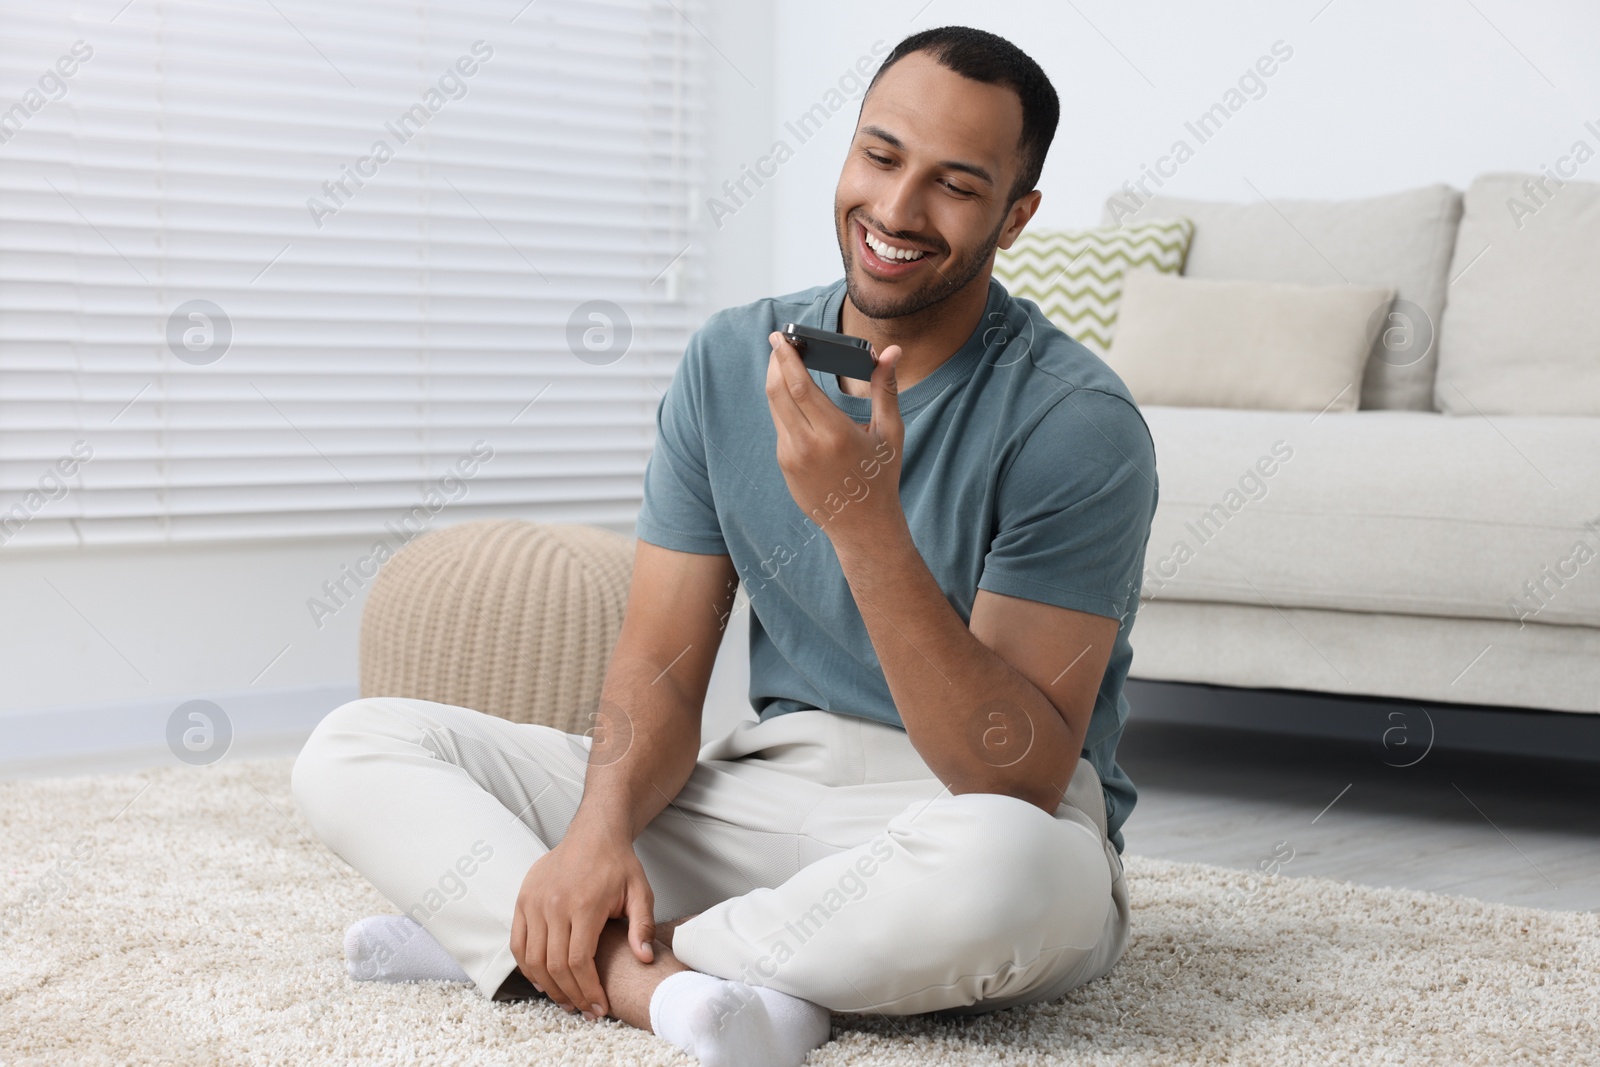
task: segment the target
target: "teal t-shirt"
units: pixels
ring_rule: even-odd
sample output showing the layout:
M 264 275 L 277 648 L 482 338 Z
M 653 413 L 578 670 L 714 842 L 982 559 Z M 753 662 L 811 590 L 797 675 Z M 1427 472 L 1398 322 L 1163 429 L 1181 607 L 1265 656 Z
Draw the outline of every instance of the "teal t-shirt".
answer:
M 982 322 L 954 357 L 898 395 L 906 429 L 899 492 L 915 545 L 954 610 L 967 622 L 979 588 L 1121 620 L 1083 748 L 1103 782 L 1111 841 L 1122 852 L 1121 828 L 1138 794 L 1113 757 L 1129 711 L 1123 688 L 1132 657 L 1128 636 L 1136 616 L 1145 549 L 1158 494 L 1153 440 L 1126 386 L 1103 361 L 1050 323 L 1037 306 L 992 281 Z M 793 501 L 776 460 L 776 434 L 764 389 L 770 351 L 767 335 L 788 321 L 837 331 L 846 284 L 827 285 L 718 312 L 693 336 L 657 411 L 657 440 L 646 470 L 637 537 L 670 550 L 730 555 L 750 599 L 750 702 L 762 719 L 801 709 L 821 709 L 903 726 L 865 626 L 827 534 Z M 833 375 L 813 370 L 812 377 L 831 400 L 862 425 L 870 420 L 871 400 L 844 394 Z

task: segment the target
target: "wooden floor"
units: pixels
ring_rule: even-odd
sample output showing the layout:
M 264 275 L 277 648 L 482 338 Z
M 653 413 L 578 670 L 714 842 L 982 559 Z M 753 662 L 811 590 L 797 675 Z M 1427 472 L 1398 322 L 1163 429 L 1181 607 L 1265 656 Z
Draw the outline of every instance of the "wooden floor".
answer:
M 1245 869 L 1293 854 L 1279 869 L 1282 876 L 1320 876 L 1380 887 L 1402 887 L 1555 910 L 1600 911 L 1600 764 L 1435 748 L 1409 767 L 1383 748 L 1345 740 L 1140 720 L 1135 707 L 1117 751 L 1118 761 L 1140 792 L 1123 832 L 1128 853 Z

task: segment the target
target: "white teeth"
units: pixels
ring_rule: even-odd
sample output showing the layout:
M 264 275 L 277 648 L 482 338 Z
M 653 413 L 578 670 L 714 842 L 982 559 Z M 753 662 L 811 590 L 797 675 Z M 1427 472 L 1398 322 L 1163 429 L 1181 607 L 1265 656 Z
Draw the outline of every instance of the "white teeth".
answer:
M 865 241 L 872 250 L 881 258 L 888 260 L 910 261 L 922 258 L 926 253 L 920 250 L 896 248 L 878 239 L 870 232 L 863 230 Z

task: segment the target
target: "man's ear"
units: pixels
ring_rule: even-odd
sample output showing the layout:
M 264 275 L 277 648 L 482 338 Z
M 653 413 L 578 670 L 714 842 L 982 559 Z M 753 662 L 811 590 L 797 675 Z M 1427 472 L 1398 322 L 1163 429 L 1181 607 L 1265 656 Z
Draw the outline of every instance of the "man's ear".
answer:
M 996 246 L 1001 249 L 1009 249 L 1036 212 L 1042 198 L 1042 193 L 1037 188 L 1021 197 L 1009 208 L 1006 222 Z

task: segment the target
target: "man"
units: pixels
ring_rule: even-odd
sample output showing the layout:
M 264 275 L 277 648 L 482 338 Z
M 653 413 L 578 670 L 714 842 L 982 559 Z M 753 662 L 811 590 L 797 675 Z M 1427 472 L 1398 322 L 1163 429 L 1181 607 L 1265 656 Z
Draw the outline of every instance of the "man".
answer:
M 352 929 L 348 950 L 386 978 L 470 977 L 485 996 L 512 997 L 525 980 L 566 1009 L 648 1027 L 707 1064 L 797 1064 L 829 1035 L 829 1013 L 982 1012 L 1051 999 L 1110 970 L 1129 936 L 1120 829 L 1136 793 L 1114 761 L 1146 538 L 1157 496 L 1153 443 L 1123 383 L 1100 361 L 990 279 L 996 247 L 1009 247 L 1039 207 L 1038 176 L 1058 119 L 1057 97 L 1040 67 L 1005 39 L 955 26 L 910 36 L 888 56 L 868 90 L 836 191 L 835 222 L 846 273 L 843 282 L 718 313 L 694 337 L 658 412 L 658 440 L 647 470 L 630 594 L 593 741 L 423 701 L 367 698 L 333 712 L 310 739 L 295 768 L 294 792 L 323 839 L 412 917 L 370 919 L 410 946 L 367 960 L 374 927 Z M 738 584 L 750 596 L 751 703 L 761 717 L 696 752 L 709 675 Z M 777 329 L 788 321 L 868 338 L 880 358 L 870 383 L 810 371 Z

